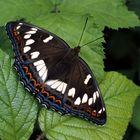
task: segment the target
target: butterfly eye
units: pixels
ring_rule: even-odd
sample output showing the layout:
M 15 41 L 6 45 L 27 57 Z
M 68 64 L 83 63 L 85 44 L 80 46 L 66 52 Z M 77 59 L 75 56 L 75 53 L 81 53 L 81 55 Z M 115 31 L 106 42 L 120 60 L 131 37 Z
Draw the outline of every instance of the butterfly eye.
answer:
M 100 91 L 96 80 L 92 72 L 86 62 L 81 58 L 78 55 L 80 51 L 80 44 L 86 26 L 85 26 L 79 41 L 78 46 L 73 49 L 69 47 L 67 43 L 56 35 L 48 31 L 27 23 L 17 22 L 9 22 L 6 26 L 7 33 L 12 43 L 15 56 L 15 60 L 14 64 L 20 76 L 21 82 L 29 92 L 33 94 L 43 106 L 54 109 L 54 110 L 63 114 L 73 114 L 86 119 L 94 123 L 103 125 L 106 121 L 106 111 L 102 96 Z

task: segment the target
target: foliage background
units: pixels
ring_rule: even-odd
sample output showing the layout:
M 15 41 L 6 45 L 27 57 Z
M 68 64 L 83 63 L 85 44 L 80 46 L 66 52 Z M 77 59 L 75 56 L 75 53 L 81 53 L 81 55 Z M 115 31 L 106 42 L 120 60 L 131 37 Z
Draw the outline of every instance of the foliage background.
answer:
M 106 28 L 105 31 L 107 44 L 105 45 L 106 51 L 105 49 L 107 59 L 105 61 L 105 66 L 107 71 L 109 71 L 113 70 L 118 71 L 124 74 L 130 79 L 134 81 L 137 85 L 140 85 L 140 42 L 139 44 L 140 36 L 140 28 L 138 27 L 134 28 L 128 29 L 125 28 L 117 30 L 119 31 L 113 30 L 111 30 Z M 136 99 L 135 106 L 134 106 L 132 118 L 130 122 L 125 135 L 123 139 L 126 140 L 139 140 L 140 138 L 140 109 L 139 111 L 140 103 L 140 97 Z M 135 12 L 140 18 L 140 1 L 138 0 L 126 0 L 126 6 L 127 6 L 129 10 L 135 11 Z M 120 51 L 121 48 L 121 53 Z
M 136 47 L 134 50 L 134 45 L 129 46 L 130 42 L 126 45 L 124 41 L 130 41 L 131 36 L 124 33 L 122 28 L 131 28 L 140 25 L 140 21 L 134 12 L 128 10 L 127 5 L 130 10 L 136 10 L 136 13 L 139 13 L 139 8 L 135 8 L 138 6 L 139 2 L 135 0 L 131 1 L 119 0 L 88 0 L 84 1 L 78 0 L 39 0 L 41 1 L 34 0 L 30 1 L 16 0 L 15 1 L 9 0 L 1 0 L 0 3 L 1 8 L 0 9 L 1 16 L 0 25 L 0 90 L 0 139 L 5 140 L 22 140 L 33 139 L 36 134 L 41 137 L 51 140 L 84 140 L 86 139 L 91 140 L 95 139 L 96 140 L 121 140 L 125 134 L 124 139 L 130 139 L 131 131 L 127 130 L 128 134 L 125 135 L 128 124 L 131 119 L 134 103 L 136 98 L 140 92 L 140 87 L 135 85 L 130 79 L 136 79 L 136 83 L 138 86 L 139 78 L 139 54 L 135 55 L 138 52 Z M 95 75 L 100 86 L 107 110 L 107 123 L 103 126 L 98 126 L 90 123 L 82 119 L 67 115 L 63 116 L 39 106 L 38 102 L 26 91 L 20 83 L 18 75 L 12 66 L 14 60 L 12 48 L 4 28 L 5 23 L 12 20 L 26 19 L 24 20 L 44 28 L 58 35 L 66 41 L 71 47 L 75 47 L 77 45 L 86 17 L 90 17 L 81 44 L 83 44 L 95 39 L 103 35 L 104 28 L 105 38 L 107 42 L 105 46 L 106 55 L 105 64 L 106 73 L 104 70 L 104 62 L 103 60 L 105 57 L 102 45 L 103 39 L 101 39 L 85 47 L 81 51 L 81 55 L 90 66 Z M 131 123 L 139 132 L 139 124 L 137 104 L 136 105 Z M 134 61 L 129 61 L 128 57 L 126 57 L 126 62 L 121 61 L 124 55 L 129 54 Z M 118 61 L 124 67 L 127 61 L 131 62 L 130 69 L 127 67 L 123 68 L 118 65 Z M 139 28 L 134 29 L 127 29 L 128 32 L 134 33 L 139 33 Z M 120 36 L 120 34 L 124 36 L 124 40 Z M 138 135 L 131 138 L 139 138 Z M 137 44 L 138 49 L 139 51 L 139 44 Z M 133 39 L 137 39 L 135 35 Z

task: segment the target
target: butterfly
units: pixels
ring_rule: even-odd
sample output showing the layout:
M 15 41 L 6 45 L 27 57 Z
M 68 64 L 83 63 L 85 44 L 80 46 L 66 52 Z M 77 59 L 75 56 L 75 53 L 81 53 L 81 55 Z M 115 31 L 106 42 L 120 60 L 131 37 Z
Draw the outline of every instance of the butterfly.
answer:
M 94 75 L 87 64 L 79 55 L 80 49 L 80 45 L 74 48 L 70 48 L 68 44 L 62 39 L 56 35 L 48 31 L 38 27 L 34 25 L 29 24 L 25 22 L 15 21 L 6 23 L 6 30 L 9 37 L 12 43 L 15 57 L 14 65 L 18 72 L 19 73 L 21 82 L 29 92 L 31 92 L 39 101 L 43 105 L 48 108 L 54 109 L 62 114 L 72 114 L 86 119 L 94 123 L 101 125 L 105 124 L 106 120 L 106 110 L 101 93 Z

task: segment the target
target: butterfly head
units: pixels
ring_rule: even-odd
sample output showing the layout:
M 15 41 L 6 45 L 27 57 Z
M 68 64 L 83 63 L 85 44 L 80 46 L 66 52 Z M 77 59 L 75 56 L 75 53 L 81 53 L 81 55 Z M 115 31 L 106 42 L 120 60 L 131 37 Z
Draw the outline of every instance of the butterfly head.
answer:
M 82 47 L 78 46 L 74 48 L 74 50 L 75 54 L 79 55 L 80 51 L 80 48 Z

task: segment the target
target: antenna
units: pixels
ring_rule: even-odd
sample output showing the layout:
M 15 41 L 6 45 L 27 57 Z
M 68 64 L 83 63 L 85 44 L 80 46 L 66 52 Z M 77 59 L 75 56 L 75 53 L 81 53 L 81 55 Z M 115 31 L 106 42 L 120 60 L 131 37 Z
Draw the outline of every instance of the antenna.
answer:
M 92 41 L 89 42 L 84 44 L 81 46 L 79 46 L 81 41 L 83 37 L 84 32 L 88 21 L 88 17 L 87 17 L 83 28 L 82 33 L 77 46 L 81 48 L 85 46 L 98 40 L 104 37 L 102 36 L 101 36 Z
M 82 33 L 77 46 L 79 46 L 79 45 L 81 41 L 86 27 L 88 19 L 88 17 L 87 17 L 83 28 Z
M 102 36 L 99 37 L 94 40 L 84 44 L 81 46 L 80 45 L 81 48 L 85 46 L 98 40 L 104 37 Z

